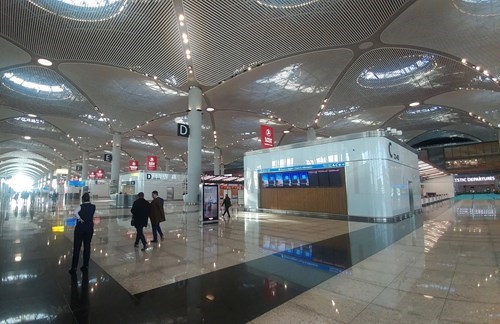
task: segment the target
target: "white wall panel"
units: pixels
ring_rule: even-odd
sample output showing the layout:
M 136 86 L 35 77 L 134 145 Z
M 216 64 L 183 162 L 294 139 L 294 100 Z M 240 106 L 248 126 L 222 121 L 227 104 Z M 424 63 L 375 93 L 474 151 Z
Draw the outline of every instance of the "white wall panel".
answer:
M 258 208 L 259 189 L 258 176 L 259 171 L 272 168 L 287 167 L 294 167 L 337 162 L 345 162 L 346 187 L 348 204 L 348 214 L 353 216 L 388 217 L 410 212 L 410 193 L 411 191 L 415 209 L 421 209 L 420 194 L 420 185 L 417 154 L 408 147 L 391 138 L 385 137 L 383 132 L 371 132 L 295 144 L 246 153 L 244 161 L 245 179 L 245 208 Z

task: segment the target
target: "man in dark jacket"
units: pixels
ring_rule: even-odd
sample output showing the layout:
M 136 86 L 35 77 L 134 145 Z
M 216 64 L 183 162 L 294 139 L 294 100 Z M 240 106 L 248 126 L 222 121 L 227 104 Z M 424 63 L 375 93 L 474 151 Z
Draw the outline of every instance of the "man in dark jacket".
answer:
M 93 219 L 96 208 L 96 206 L 90 203 L 90 197 L 89 193 L 84 193 L 82 196 L 82 204 L 75 209 L 74 213 L 77 218 L 77 223 L 74 232 L 74 241 L 72 262 L 72 266 L 68 273 L 75 274 L 78 263 L 81 246 L 83 241 L 84 250 L 83 253 L 83 265 L 80 269 L 84 272 L 88 271 L 88 268 L 90 256 L 90 246 L 94 231 L 94 224 Z
M 158 196 L 158 192 L 156 190 L 152 192 L 152 197 L 153 199 L 150 204 L 151 208 L 150 216 L 152 227 L 153 239 L 150 243 L 158 243 L 158 233 L 160 236 L 163 242 L 163 233 L 160 226 L 160 223 L 166 220 L 163 206 L 164 204 L 163 199 Z
M 230 214 L 229 209 L 230 208 L 232 204 L 231 205 L 231 200 L 228 195 L 229 194 L 226 194 L 221 206 L 222 207 L 224 207 L 224 213 L 222 215 L 223 218 L 227 212 L 228 216 L 228 220 L 230 218 Z
M 139 239 L 143 245 L 142 251 L 146 251 L 147 243 L 143 231 L 143 227 L 147 227 L 149 214 L 150 214 L 150 203 L 144 199 L 144 192 L 139 192 L 138 195 L 138 199 L 135 200 L 131 209 L 132 217 L 132 224 L 136 229 L 136 238 L 135 242 L 134 247 L 138 247 Z

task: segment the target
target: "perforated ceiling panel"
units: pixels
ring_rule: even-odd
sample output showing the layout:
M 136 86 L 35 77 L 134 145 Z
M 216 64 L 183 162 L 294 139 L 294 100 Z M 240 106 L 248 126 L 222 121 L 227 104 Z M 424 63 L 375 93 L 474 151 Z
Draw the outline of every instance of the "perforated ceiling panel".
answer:
M 100 2 L 99 6 L 74 5 L 70 6 L 67 2 L 48 0 L 30 0 L 26 1 L 10 0 L 1 0 L 0 5 L 2 16 L 0 20 L 0 33 L 12 39 L 36 54 L 50 59 L 63 61 L 72 60 L 104 63 L 158 76 L 162 80 L 174 85 L 183 85 L 187 80 L 186 66 L 174 8 L 172 1 L 128 1 Z
M 500 51 L 500 0 L 448 0 L 444 1 L 428 0 L 421 0 L 416 2 L 404 12 L 383 32 L 381 38 L 385 43 L 406 44 L 440 50 L 461 58 L 465 58 L 474 64 L 480 66 L 496 76 L 500 75 L 500 62 L 498 58 Z
M 333 119 L 338 119 L 350 114 L 354 111 L 397 104 L 407 105 L 422 98 L 428 98 L 439 94 L 464 88 L 498 91 L 498 87 L 491 79 L 459 62 L 434 54 L 413 50 L 393 48 L 385 48 L 371 51 L 363 55 L 349 69 L 333 92 L 327 106 L 321 113 L 320 125 L 328 124 Z
M 382 1 L 364 0 L 314 1 L 300 1 L 296 0 L 280 1 L 262 0 L 264 1 L 186 0 L 183 4 L 186 16 L 186 24 L 191 48 L 194 71 L 197 80 L 206 85 L 213 85 L 250 65 L 269 61 L 297 53 L 360 42 L 375 33 L 408 0 L 386 0 Z

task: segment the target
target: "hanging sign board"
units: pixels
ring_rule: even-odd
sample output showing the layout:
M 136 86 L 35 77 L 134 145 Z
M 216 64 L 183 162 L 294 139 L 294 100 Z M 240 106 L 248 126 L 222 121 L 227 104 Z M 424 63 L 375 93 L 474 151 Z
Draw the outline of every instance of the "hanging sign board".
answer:
M 261 148 L 267 148 L 274 147 L 274 135 L 273 128 L 269 126 L 265 125 L 261 125 L 260 127 L 261 133 Z
M 139 165 L 138 161 L 134 160 L 129 160 L 129 164 L 128 167 L 129 171 L 137 171 L 139 166 Z
M 156 171 L 157 169 L 157 163 L 158 159 L 157 156 L 147 156 L 146 166 L 146 170 L 151 171 Z

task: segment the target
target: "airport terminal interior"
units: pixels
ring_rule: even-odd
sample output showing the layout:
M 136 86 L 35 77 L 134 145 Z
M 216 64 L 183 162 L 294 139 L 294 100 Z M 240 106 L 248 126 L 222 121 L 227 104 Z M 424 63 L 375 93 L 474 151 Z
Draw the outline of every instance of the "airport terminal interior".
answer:
M 500 323 L 500 0 L 0 0 L 0 323 Z M 136 231 L 131 224 L 131 205 L 141 190 L 150 202 L 152 190 L 158 190 L 164 206 L 163 237 L 154 243 L 151 222 L 144 230 L 148 246 L 134 246 Z M 74 213 L 86 191 L 96 206 L 89 268 L 70 273 L 76 219 Z M 231 201 L 230 216 L 222 214 L 222 200 L 227 193 Z

